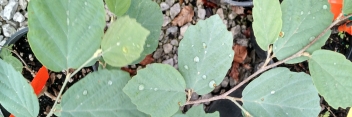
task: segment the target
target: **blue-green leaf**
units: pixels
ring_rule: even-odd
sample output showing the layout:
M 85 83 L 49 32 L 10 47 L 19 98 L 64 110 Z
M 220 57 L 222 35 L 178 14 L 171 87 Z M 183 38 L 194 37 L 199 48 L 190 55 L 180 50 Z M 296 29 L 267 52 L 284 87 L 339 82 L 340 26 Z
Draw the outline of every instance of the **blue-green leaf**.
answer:
M 145 43 L 143 51 L 138 59 L 133 62 L 133 64 L 139 63 L 141 61 L 146 57 L 146 55 L 150 54 L 155 51 L 158 45 L 158 41 L 160 36 L 161 28 L 163 21 L 163 15 L 161 10 L 158 4 L 150 0 L 131 0 L 131 5 L 129 9 L 126 13 L 125 15 L 127 15 L 131 17 L 131 18 L 135 18 L 143 27 L 150 31 L 150 34 L 149 34 Z
M 311 55 L 311 59 L 309 59 L 309 69 L 312 76 L 313 81 L 317 89 L 321 96 L 327 101 L 329 105 L 336 109 L 340 107 L 344 108 L 352 106 L 352 70 L 352 63 L 348 60 L 341 54 L 332 51 L 326 50 L 317 50 Z
M 15 57 L 14 57 L 10 55 L 11 56 L 7 56 L 3 57 L 3 60 L 8 63 L 12 65 L 15 69 L 17 71 L 20 73 L 22 73 L 23 67 L 22 62 Z
M 342 12 L 347 15 L 348 14 L 352 14 L 352 3 L 351 5 L 352 1 L 352 0 L 342 0 L 344 1 L 343 5 Z
M 109 10 L 115 14 L 116 16 L 120 16 L 124 14 L 129 8 L 131 3 L 131 0 L 105 0 L 105 1 L 107 5 Z
M 78 82 L 74 85 L 63 95 L 61 105 L 62 108 L 61 113 L 62 117 L 94 117 L 98 116 L 105 117 L 147 117 L 147 115 L 137 110 L 136 106 L 132 103 L 130 99 L 127 95 L 123 93 L 122 89 L 128 81 L 130 77 L 128 73 L 120 70 L 108 70 L 104 69 L 87 75 L 86 77 Z
M 278 37 L 282 27 L 282 18 L 281 20 L 282 15 L 280 6 L 280 2 L 277 0 L 254 0 L 253 3 L 254 4 L 253 11 L 253 30 L 256 37 L 256 40 L 258 44 L 262 49 L 266 51 L 269 47 L 270 44 L 273 44 Z
M 282 18 L 283 22 L 282 33 L 283 35 L 275 42 L 273 47 L 273 51 L 276 57 L 280 60 L 284 59 L 290 56 L 299 51 L 317 36 L 325 29 L 330 25 L 333 19 L 333 16 L 330 10 L 330 6 L 327 0 L 284 0 L 281 5 L 282 13 L 283 14 Z M 329 30 L 325 35 L 309 48 L 308 47 L 307 52 L 312 53 L 316 50 L 318 50 L 323 46 L 330 35 L 331 31 Z M 309 58 L 302 56 L 288 61 L 285 63 L 296 63 L 301 62 Z
M 21 73 L 17 71 L 9 64 L 0 59 L 0 90 L 1 88 L 0 95 L 0 102 L 5 109 L 17 117 L 37 117 L 39 112 L 39 105 L 37 97 L 34 92 L 33 88 L 30 85 L 21 74 Z
M 30 46 L 37 59 L 50 70 L 57 71 L 65 70 L 71 68 L 78 68 L 90 58 L 91 58 L 100 45 L 101 39 L 104 33 L 105 21 L 105 12 L 104 5 L 102 0 L 32 0 L 28 4 L 28 21 L 29 31 L 27 35 Z
M 247 85 L 242 94 L 243 106 L 252 116 L 257 117 L 317 117 L 321 109 L 320 104 L 320 99 L 317 91 L 314 86 L 311 78 L 309 75 L 302 72 L 298 73 L 289 71 L 290 70 L 286 68 L 279 67 L 270 70 L 264 73 L 257 78 L 248 85 Z
M 184 37 L 180 43 L 178 51 L 178 63 L 179 69 L 187 84 L 187 88 L 192 89 L 200 95 L 206 94 L 212 91 L 215 87 L 215 86 L 220 84 L 227 72 L 230 67 L 233 60 L 234 55 L 234 51 L 232 49 L 233 42 L 233 38 L 231 33 L 227 31 L 226 27 L 221 19 L 217 14 L 203 21 L 199 21 L 196 26 L 190 26 L 187 30 Z
M 106 62 L 110 65 L 117 67 L 122 67 L 127 65 L 131 63 L 135 60 L 139 58 L 143 49 L 144 44 L 146 39 L 150 32 L 139 24 L 135 19 L 131 18 L 128 16 L 125 16 L 118 18 L 110 27 L 104 36 L 101 46 L 103 51 L 103 57 L 105 61 Z
M 138 71 L 137 75 L 132 78 L 124 88 L 123 90 L 131 99 L 133 103 L 137 105 L 138 110 L 149 114 L 153 117 L 169 117 L 175 113 L 179 110 L 179 106 L 183 105 L 186 101 L 185 90 L 186 85 L 184 80 L 180 73 L 176 69 L 169 65 L 161 64 L 155 63 L 157 64 L 150 64 L 144 69 Z

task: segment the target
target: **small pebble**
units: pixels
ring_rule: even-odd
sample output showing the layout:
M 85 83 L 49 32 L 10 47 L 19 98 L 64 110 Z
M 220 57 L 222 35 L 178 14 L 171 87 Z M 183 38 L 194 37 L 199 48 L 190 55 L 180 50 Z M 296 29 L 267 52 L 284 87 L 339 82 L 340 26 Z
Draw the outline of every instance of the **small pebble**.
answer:
M 168 59 L 161 62 L 164 64 L 169 64 L 170 66 L 174 66 L 174 63 L 173 58 Z
M 187 24 L 181 27 L 180 30 L 180 35 L 183 36 L 184 36 L 185 33 L 189 26 L 190 25 L 192 24 L 188 23 Z
M 169 36 L 167 35 L 171 34 L 175 36 L 176 36 L 176 34 L 178 31 L 178 27 L 177 26 L 173 26 L 169 28 L 166 30 L 166 35 Z
M 167 3 L 163 2 L 161 4 L 160 2 L 160 7 L 162 11 L 168 10 L 170 7 Z
M 173 39 L 173 41 L 172 39 L 170 43 L 175 46 L 178 46 L 178 42 L 177 39 Z
M 163 45 L 164 53 L 166 53 L 166 54 L 171 52 L 172 50 L 173 45 L 172 47 L 172 45 L 168 43 L 168 44 Z
M 13 17 L 13 20 L 19 22 L 19 23 L 24 21 L 25 19 L 25 18 L 20 12 L 16 12 Z
M 18 2 L 14 1 L 11 0 L 5 7 L 3 11 L 0 13 L 2 13 L 1 16 L 4 20 L 11 20 L 16 11 L 18 6 Z
M 224 20 L 225 17 L 224 16 L 223 9 L 221 8 L 219 8 L 216 13 L 217 14 L 219 15 L 222 20 Z
M 154 52 L 153 57 L 155 59 L 159 59 L 161 56 L 163 51 L 164 50 L 160 48 L 158 49 Z
M 172 6 L 175 2 L 175 0 L 165 0 L 166 3 L 170 6 Z
M 181 9 L 179 4 L 174 4 L 170 9 L 170 13 L 171 19 L 175 19 L 173 18 L 179 13 Z
M 165 15 L 164 15 L 163 19 L 164 18 L 162 26 L 164 27 L 165 26 L 171 22 L 171 21 L 170 17 L 169 17 Z
M 15 33 L 16 31 L 16 29 L 12 26 L 10 24 L 6 24 L 2 26 L 3 33 L 5 37 L 9 37 Z
M 203 20 L 204 20 L 206 13 L 205 9 L 198 9 L 198 17 Z

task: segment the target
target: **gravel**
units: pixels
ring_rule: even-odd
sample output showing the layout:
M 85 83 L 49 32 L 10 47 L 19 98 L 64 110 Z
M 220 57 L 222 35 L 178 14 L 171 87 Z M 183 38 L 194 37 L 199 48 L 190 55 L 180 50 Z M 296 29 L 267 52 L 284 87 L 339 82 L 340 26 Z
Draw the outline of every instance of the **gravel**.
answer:
M 171 7 L 166 3 L 164 2 L 163 1 L 160 5 L 161 10 L 164 11 L 169 9 Z
M 16 12 L 13 17 L 13 20 L 20 23 L 24 21 L 25 19 L 25 18 L 20 12 Z
M 16 11 L 18 6 L 18 2 L 14 1 L 15 0 L 10 0 L 8 4 L 7 4 L 3 10 L 2 12 L 1 10 L 1 17 L 5 20 L 11 20 Z
M 27 9 L 28 1 L 26 0 L 0 0 L 0 29 L 0 44 L 1 46 L 6 42 L 8 38 L 19 30 L 27 26 Z
M 168 44 L 163 45 L 164 53 L 166 53 L 166 54 L 171 52 L 173 47 L 171 44 L 167 43 Z
M 174 4 L 170 9 L 170 13 L 171 19 L 175 19 L 173 18 L 180 12 L 181 8 L 180 9 L 180 4 Z
M 16 29 L 12 26 L 10 24 L 6 24 L 2 26 L 2 30 L 5 37 L 9 37 L 16 32 Z

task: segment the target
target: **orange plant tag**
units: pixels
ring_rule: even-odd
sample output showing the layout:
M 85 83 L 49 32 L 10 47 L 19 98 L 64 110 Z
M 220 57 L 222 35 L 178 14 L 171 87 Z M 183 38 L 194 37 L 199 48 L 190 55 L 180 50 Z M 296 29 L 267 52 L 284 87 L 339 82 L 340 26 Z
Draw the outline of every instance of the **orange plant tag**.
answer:
M 49 77 L 48 70 L 47 71 L 46 67 L 42 66 L 39 70 L 35 77 L 34 78 L 31 83 L 31 85 L 33 88 L 36 95 L 40 95 L 39 94 L 44 87 Z

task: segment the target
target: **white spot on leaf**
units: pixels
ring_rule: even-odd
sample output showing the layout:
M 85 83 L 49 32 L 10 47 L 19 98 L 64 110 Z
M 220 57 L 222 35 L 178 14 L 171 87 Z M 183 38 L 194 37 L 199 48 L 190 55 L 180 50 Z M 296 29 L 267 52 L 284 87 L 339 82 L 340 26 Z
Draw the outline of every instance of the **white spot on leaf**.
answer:
M 271 91 L 271 94 L 275 94 L 275 91 Z
M 87 95 L 88 91 L 86 90 L 84 90 L 82 94 L 85 95 Z
M 214 80 L 211 80 L 208 85 L 210 88 L 215 88 L 216 85 Z
M 199 57 L 197 56 L 195 57 L 194 58 L 194 62 L 198 63 L 199 61 Z
M 185 67 L 183 68 L 188 69 L 188 66 L 186 65 L 183 66 Z
M 140 90 L 144 90 L 144 85 L 139 85 L 138 89 Z

